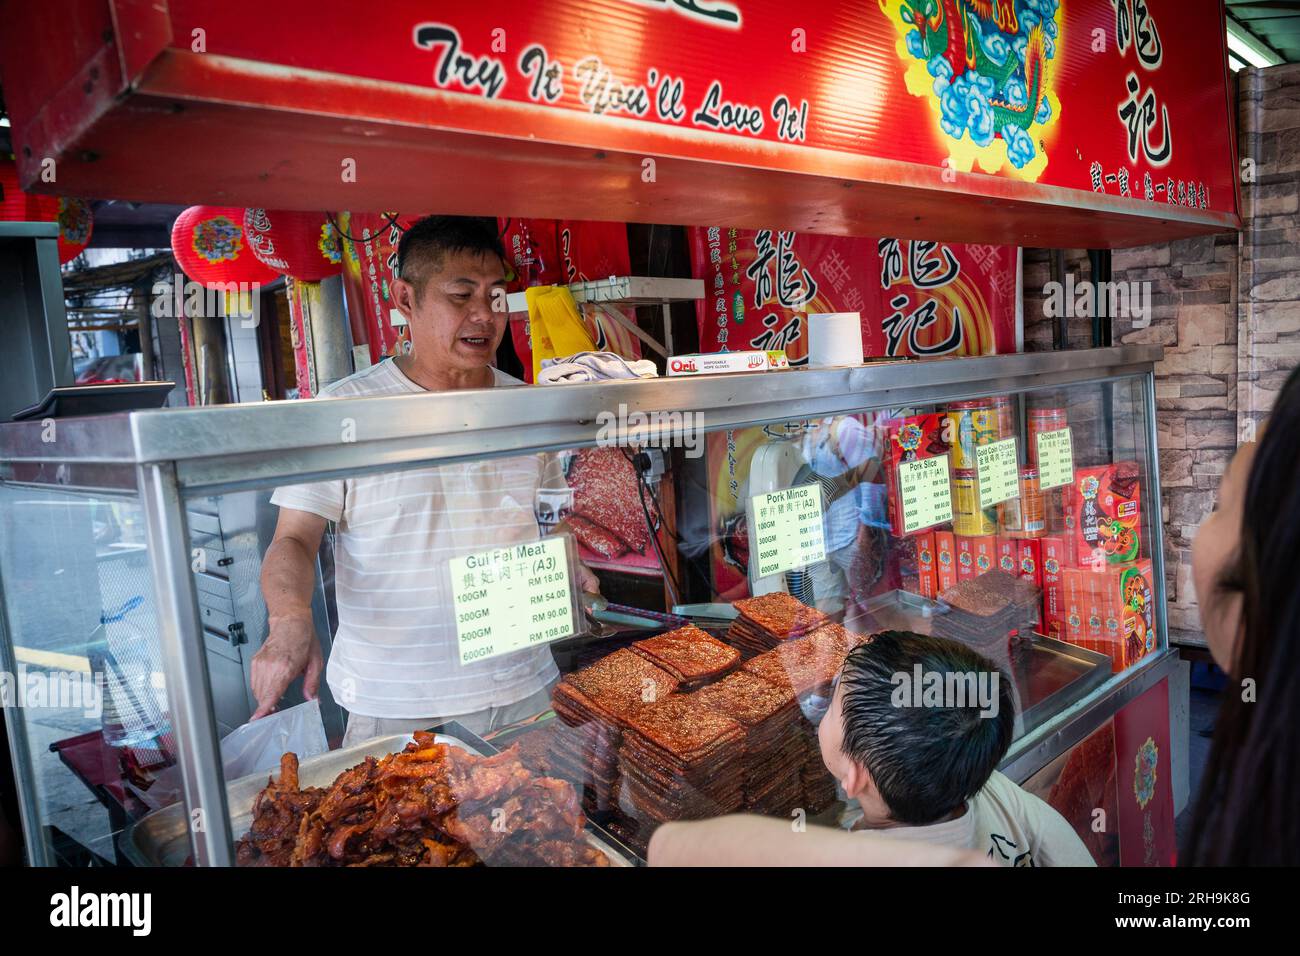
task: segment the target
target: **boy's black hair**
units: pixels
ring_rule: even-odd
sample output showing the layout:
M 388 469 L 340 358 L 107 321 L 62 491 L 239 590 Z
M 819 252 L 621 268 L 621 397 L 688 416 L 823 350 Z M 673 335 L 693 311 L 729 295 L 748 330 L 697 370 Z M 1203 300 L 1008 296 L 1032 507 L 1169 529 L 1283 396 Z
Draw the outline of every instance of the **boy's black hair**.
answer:
M 418 295 L 431 269 L 436 272 L 442 268 L 443 257 L 450 253 L 466 252 L 495 255 L 504 262 L 507 256 L 493 220 L 476 217 L 429 215 L 415 222 L 403 233 L 398 246 L 398 264 L 397 275 L 414 286 Z
M 876 634 L 873 641 L 855 648 L 847 657 L 839 679 L 842 689 L 843 753 L 866 768 L 895 821 L 909 825 L 928 825 L 951 815 L 984 786 L 1011 744 L 1014 727 L 1014 705 L 1007 675 L 999 675 L 997 715 L 982 717 L 979 701 L 967 698 L 963 707 L 945 699 L 945 706 L 896 706 L 895 691 L 903 682 L 894 675 L 906 674 L 911 681 L 918 663 L 924 673 L 954 674 L 1000 673 L 994 663 L 960 642 L 903 631 L 887 631 Z

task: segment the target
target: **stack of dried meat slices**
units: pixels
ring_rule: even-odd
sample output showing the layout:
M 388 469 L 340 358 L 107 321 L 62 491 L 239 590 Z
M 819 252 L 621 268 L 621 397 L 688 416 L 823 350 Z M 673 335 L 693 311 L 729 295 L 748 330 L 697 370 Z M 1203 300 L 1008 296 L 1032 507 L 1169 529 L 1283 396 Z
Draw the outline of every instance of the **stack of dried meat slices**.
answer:
M 726 639 L 747 657 L 767 651 L 788 640 L 800 637 L 830 621 L 827 615 L 802 603 L 784 591 L 733 602 L 738 615 L 732 623 Z
M 786 816 L 803 802 L 802 768 L 808 756 L 800 726 L 802 719 L 796 696 L 791 688 L 778 686 L 742 670 L 697 691 L 692 695 L 706 707 L 738 722 L 745 729 L 744 752 L 744 808 L 762 814 Z
M 678 681 L 667 672 L 627 649 L 619 649 L 586 668 L 568 675 L 557 684 L 552 694 L 552 707 L 567 727 L 557 732 L 552 753 L 552 762 L 557 776 L 583 785 L 583 805 L 589 813 L 612 808 L 615 803 L 615 788 L 618 778 L 618 751 L 626 715 L 646 702 L 665 698 L 677 689 Z
M 629 717 L 620 752 L 620 808 L 635 820 L 656 824 L 674 820 L 706 818 L 739 810 L 743 804 L 745 729 L 740 723 L 709 708 L 693 695 L 672 695 L 655 704 L 642 707 Z
M 804 637 L 788 641 L 748 661 L 741 670 L 792 694 L 802 703 L 813 697 L 829 697 L 832 683 L 852 648 L 871 639 L 847 630 L 841 625 L 828 622 Z M 819 813 L 836 800 L 836 784 L 821 758 L 816 726 L 805 718 L 801 709 L 798 715 L 795 737 L 801 758 L 799 775 L 802 793 L 801 805 L 810 813 Z
M 575 456 L 568 472 L 568 483 L 574 494 L 574 504 L 568 522 L 578 540 L 591 551 L 603 558 L 612 560 L 630 551 L 645 555 L 650 544 L 650 530 L 646 522 L 646 510 L 650 513 L 650 521 L 657 526 L 658 520 L 652 501 L 643 506 L 635 470 L 619 447 L 597 447 L 580 450 Z
M 993 569 L 978 577 L 959 582 L 941 593 L 939 599 L 946 613 L 935 613 L 932 629 L 933 636 L 949 638 L 977 647 L 992 647 L 1006 640 L 1008 633 L 1033 628 L 1039 596 L 1038 590 L 1029 582 L 1000 570 Z
M 714 638 L 696 626 L 689 624 L 675 630 L 631 644 L 631 650 L 666 671 L 676 679 L 684 690 L 699 687 L 730 671 L 740 661 L 740 651 Z

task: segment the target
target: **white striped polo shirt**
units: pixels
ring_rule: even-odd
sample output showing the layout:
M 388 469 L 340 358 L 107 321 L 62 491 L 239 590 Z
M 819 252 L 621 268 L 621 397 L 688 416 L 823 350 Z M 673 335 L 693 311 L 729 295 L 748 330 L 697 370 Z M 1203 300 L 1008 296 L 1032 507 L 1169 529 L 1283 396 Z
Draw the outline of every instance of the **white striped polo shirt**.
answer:
M 559 675 L 548 647 L 539 647 L 463 665 L 458 660 L 456 634 L 448 591 L 447 559 L 472 551 L 539 538 L 533 503 L 542 477 L 543 457 L 534 455 L 409 470 L 278 488 L 270 500 L 278 506 L 313 513 L 336 523 L 335 591 L 339 622 L 325 675 L 333 696 L 349 711 L 377 718 L 442 717 L 513 703 L 542 689 Z M 423 392 L 389 359 L 322 389 L 321 398 L 387 395 Z M 495 385 L 523 385 L 518 380 L 494 368 Z

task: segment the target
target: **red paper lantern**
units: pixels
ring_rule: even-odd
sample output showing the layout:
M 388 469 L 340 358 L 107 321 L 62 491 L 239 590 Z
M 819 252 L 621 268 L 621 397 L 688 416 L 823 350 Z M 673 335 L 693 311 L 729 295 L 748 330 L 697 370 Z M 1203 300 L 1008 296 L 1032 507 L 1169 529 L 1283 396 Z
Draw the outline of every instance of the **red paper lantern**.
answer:
M 51 222 L 56 219 L 58 212 L 58 197 L 23 192 L 19 185 L 18 171 L 14 159 L 7 157 L 0 157 L 0 221 L 33 222 Z
M 278 272 L 303 281 L 317 281 L 339 273 L 342 266 L 342 245 L 334 227 L 323 213 L 318 213 L 250 208 L 245 211 L 244 222 L 245 235 L 254 254 L 262 263 Z
M 58 203 L 59 238 L 58 243 L 59 260 L 61 264 L 68 263 L 82 253 L 89 243 L 93 230 L 93 216 L 90 204 L 80 199 L 60 196 Z
M 172 232 L 172 251 L 180 267 L 187 277 L 209 288 L 231 284 L 268 284 L 278 276 L 254 256 L 245 238 L 242 222 L 244 209 L 237 207 L 192 206 L 182 212 L 175 222 Z

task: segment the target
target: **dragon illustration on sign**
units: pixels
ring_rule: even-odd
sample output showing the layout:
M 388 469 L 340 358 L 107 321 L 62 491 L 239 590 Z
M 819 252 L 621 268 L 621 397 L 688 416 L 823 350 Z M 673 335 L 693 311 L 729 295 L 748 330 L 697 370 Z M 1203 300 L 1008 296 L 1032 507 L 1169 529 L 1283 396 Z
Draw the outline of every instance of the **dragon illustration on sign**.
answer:
M 1058 119 L 1061 104 L 1050 88 L 1050 65 L 1058 48 L 1060 0 L 880 0 L 882 9 L 899 29 L 898 55 L 908 64 L 906 83 L 910 93 L 929 98 L 936 111 L 942 131 L 950 140 L 952 167 L 968 172 L 976 160 L 986 173 L 1006 169 L 1019 178 L 1036 180 L 1048 162 L 1042 136 Z

